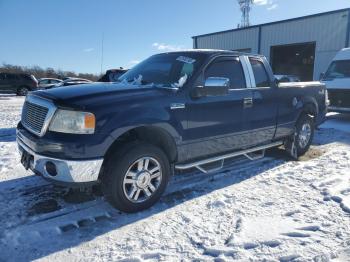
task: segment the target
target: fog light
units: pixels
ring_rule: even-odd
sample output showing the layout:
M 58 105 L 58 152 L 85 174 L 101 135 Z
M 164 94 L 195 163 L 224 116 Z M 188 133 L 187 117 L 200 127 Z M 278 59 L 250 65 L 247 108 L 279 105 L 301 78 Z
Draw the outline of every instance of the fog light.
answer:
M 56 166 L 53 162 L 48 161 L 47 163 L 46 161 L 45 168 L 47 173 L 51 176 L 55 176 L 57 175 L 57 171 Z

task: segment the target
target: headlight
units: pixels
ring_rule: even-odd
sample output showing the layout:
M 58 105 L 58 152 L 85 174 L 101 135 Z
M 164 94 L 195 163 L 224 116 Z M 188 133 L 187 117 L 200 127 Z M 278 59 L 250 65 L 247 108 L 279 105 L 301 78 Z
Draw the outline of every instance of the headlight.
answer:
M 95 129 L 95 118 L 94 114 L 86 112 L 73 111 L 65 110 L 58 109 L 50 125 L 49 130 L 52 131 L 64 133 L 83 134 L 93 134 Z

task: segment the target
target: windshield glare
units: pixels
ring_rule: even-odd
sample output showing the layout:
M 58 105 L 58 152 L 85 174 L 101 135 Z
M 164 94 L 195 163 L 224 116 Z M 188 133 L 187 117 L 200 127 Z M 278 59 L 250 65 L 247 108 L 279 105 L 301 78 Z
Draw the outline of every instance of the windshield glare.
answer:
M 200 58 L 194 54 L 186 54 L 182 55 L 178 53 L 171 54 L 162 54 L 153 56 L 140 63 L 123 75 L 118 79 L 120 82 L 127 83 L 134 85 L 140 85 L 160 87 L 164 87 L 181 88 L 192 76 L 197 68 L 200 64 L 199 62 Z
M 350 60 L 340 60 L 338 61 L 334 61 L 330 66 L 324 78 L 326 79 L 345 78 L 350 78 Z

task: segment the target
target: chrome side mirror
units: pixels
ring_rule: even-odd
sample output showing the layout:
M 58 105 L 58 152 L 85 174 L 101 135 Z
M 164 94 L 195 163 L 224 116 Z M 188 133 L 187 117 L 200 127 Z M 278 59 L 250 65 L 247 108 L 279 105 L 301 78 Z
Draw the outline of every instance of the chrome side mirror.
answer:
M 230 81 L 228 78 L 216 77 L 210 77 L 206 79 L 204 86 L 198 86 L 194 88 L 192 93 L 192 97 L 197 98 L 209 96 L 223 96 L 228 94 L 230 86 Z
M 228 78 L 218 77 L 210 77 L 206 79 L 205 83 L 205 87 L 229 87 L 230 85 L 230 80 Z

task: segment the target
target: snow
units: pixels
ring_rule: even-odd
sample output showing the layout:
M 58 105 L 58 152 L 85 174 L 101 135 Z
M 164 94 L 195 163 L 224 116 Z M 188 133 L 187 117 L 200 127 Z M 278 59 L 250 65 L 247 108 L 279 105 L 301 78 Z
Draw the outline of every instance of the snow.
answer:
M 77 260 L 98 261 L 177 261 L 181 260 L 222 261 L 350 261 L 350 122 L 348 116 L 331 114 L 328 121 L 317 131 L 313 145 L 308 154 L 299 161 L 290 161 L 283 150 L 277 149 L 269 151 L 266 158 L 252 162 L 241 158 L 228 162 L 223 170 L 209 175 L 204 175 L 194 171 L 176 175 L 159 203 L 150 209 L 136 214 L 124 214 L 112 208 L 103 198 L 98 190 L 82 192 L 55 186 L 25 170 L 20 166 L 15 140 L 15 127 L 19 119 L 23 98 L 12 96 L 0 96 L 0 261 L 40 260 L 45 261 L 73 261 Z

